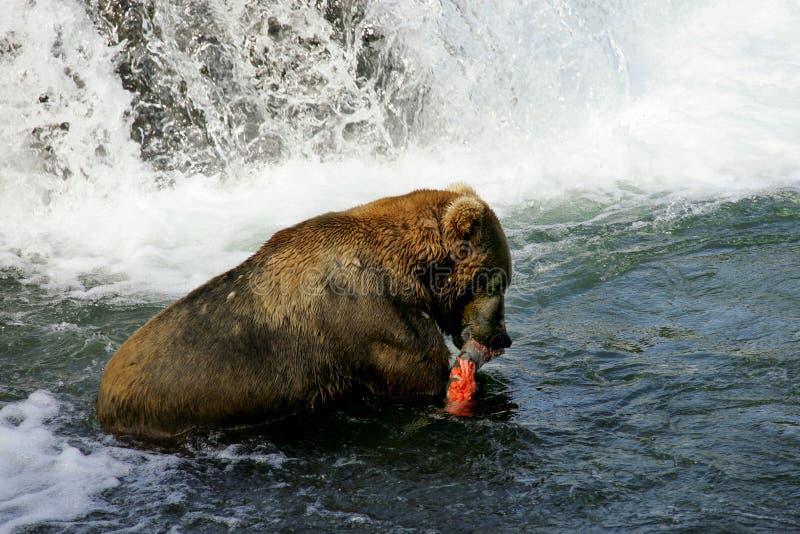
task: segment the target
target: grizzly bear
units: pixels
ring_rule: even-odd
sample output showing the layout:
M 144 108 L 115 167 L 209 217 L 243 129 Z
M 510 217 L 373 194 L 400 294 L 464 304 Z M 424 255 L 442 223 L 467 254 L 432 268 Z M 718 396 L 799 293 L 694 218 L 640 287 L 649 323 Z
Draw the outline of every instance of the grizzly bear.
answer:
M 459 349 L 468 340 L 490 358 L 511 344 L 504 322 L 504 293 L 511 279 L 511 260 L 506 238 L 495 213 L 468 186 L 458 185 L 446 190 L 418 190 L 402 196 L 385 198 L 341 212 L 329 212 L 280 231 L 240 265 L 202 285 L 154 316 L 121 345 L 106 366 L 97 399 L 97 417 L 102 427 L 109 432 L 143 438 L 168 438 L 196 430 L 257 425 L 295 413 L 328 405 L 338 400 L 368 396 L 444 398 L 448 381 L 450 356 L 442 332 L 450 335 Z

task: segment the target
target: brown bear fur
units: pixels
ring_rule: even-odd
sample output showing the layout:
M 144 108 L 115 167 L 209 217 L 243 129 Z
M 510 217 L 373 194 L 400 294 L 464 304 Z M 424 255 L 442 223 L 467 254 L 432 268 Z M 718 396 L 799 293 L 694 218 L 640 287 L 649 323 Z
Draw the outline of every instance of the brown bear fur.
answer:
M 358 394 L 443 397 L 447 385 L 449 355 L 441 331 L 453 335 L 457 344 L 463 343 L 462 330 L 477 320 L 466 315 L 466 310 L 483 308 L 482 325 L 472 325 L 476 332 L 483 328 L 483 344 L 506 338 L 502 313 L 502 293 L 510 280 L 510 258 L 506 240 L 496 216 L 471 188 L 460 185 L 445 191 L 420 190 L 402 196 L 385 198 L 341 212 L 329 212 L 278 232 L 244 263 L 202 285 L 149 320 L 118 348 L 105 370 L 97 400 L 97 416 L 103 428 L 111 432 L 153 438 L 167 437 L 201 428 L 251 425 Z M 501 271 L 500 301 L 480 301 L 481 289 L 472 288 L 477 272 Z

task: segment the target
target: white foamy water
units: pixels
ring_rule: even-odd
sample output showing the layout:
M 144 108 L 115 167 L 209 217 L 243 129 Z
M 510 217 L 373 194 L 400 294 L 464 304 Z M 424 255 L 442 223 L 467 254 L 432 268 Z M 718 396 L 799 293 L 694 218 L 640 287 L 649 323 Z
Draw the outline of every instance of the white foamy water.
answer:
M 130 94 L 123 90 L 114 69 L 114 55 L 77 2 L 10 2 L 0 25 L 0 34 L 19 46 L 0 59 L 0 268 L 19 270 L 27 280 L 84 298 L 141 294 L 177 296 L 242 260 L 279 228 L 316 214 L 420 187 L 440 187 L 457 180 L 468 182 L 500 210 L 532 200 L 588 194 L 612 198 L 622 190 L 692 199 L 737 196 L 800 184 L 800 62 L 800 8 L 792 1 L 615 2 L 600 10 L 568 2 L 419 2 L 419 6 L 390 1 L 372 7 L 368 19 L 396 29 L 389 37 L 430 90 L 415 142 L 390 158 L 347 154 L 323 161 L 298 157 L 276 165 L 232 161 L 223 176 L 186 176 L 174 171 L 156 172 L 138 158 L 136 143 L 128 137 Z M 66 122 L 70 130 L 53 128 L 45 142 L 34 140 L 34 128 Z
M 0 533 L 13 532 L 17 527 L 49 521 L 67 521 L 84 515 L 90 511 L 108 509 L 107 505 L 98 499 L 98 494 L 119 484 L 119 479 L 131 470 L 128 464 L 113 457 L 108 450 L 101 449 L 86 453 L 69 444 L 65 438 L 57 435 L 50 425 L 59 412 L 60 404 L 49 392 L 39 390 L 31 394 L 28 399 L 7 405 L 0 409 Z

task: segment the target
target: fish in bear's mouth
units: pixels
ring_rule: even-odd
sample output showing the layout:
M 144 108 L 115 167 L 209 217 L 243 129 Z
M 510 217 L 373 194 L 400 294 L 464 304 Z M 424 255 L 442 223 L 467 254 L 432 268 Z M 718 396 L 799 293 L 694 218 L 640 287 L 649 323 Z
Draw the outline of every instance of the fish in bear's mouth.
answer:
M 445 410 L 453 415 L 462 416 L 473 416 L 473 409 L 478 388 L 475 378 L 477 371 L 486 363 L 503 353 L 504 349 L 492 349 L 471 338 L 467 339 L 462 345 L 460 354 L 456 358 L 451 368 L 446 398 L 447 402 Z
M 465 340 L 462 345 L 459 356 L 464 357 L 472 361 L 476 364 L 476 370 L 481 368 L 484 365 L 505 352 L 503 348 L 493 349 L 483 344 L 471 337 L 467 333 L 463 339 Z
M 492 359 L 501 355 L 505 352 L 503 348 L 497 349 L 492 349 L 482 344 L 475 339 L 471 339 L 471 340 L 475 347 L 481 352 L 483 363 L 486 363 L 492 360 Z
M 467 355 L 476 365 L 478 369 L 491 360 L 503 354 L 506 351 L 502 348 L 493 349 L 475 339 L 471 334 L 471 330 L 470 326 L 466 326 L 461 332 L 458 341 L 462 341 L 460 347 L 454 336 L 454 341 L 459 348 L 462 355 Z

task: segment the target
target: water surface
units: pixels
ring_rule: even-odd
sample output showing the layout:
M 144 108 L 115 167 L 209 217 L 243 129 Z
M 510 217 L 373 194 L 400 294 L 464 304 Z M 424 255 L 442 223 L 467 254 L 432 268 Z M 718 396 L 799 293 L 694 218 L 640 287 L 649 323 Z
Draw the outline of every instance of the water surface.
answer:
M 10 0 L 0 30 L 0 532 L 321 531 L 421 532 L 479 531 L 800 531 L 800 99 L 800 12 L 792 1 L 608 2 L 487 0 L 479 4 L 451 1 L 325 3 L 157 0 L 149 10 L 98 1 Z M 279 229 L 309 217 L 420 187 L 443 187 L 454 181 L 468 181 L 496 209 L 510 241 L 514 273 L 505 310 L 513 347 L 482 369 L 479 408 L 470 419 L 447 415 L 441 406 L 362 399 L 257 432 L 196 436 L 170 447 L 119 440 L 98 428 L 93 402 L 104 367 L 116 348 L 151 316 L 202 282 L 242 261 Z

